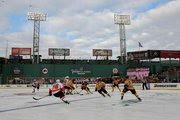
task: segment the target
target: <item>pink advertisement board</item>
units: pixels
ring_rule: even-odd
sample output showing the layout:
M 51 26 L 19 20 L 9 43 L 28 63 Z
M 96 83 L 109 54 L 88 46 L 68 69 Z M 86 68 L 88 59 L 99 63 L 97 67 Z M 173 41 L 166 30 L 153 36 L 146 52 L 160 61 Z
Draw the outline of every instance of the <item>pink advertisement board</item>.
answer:
M 129 69 L 127 70 L 127 74 L 131 79 L 135 79 L 137 76 L 137 79 L 143 79 L 141 78 L 149 76 L 149 71 L 150 73 L 149 68 L 132 68 L 134 69 Z

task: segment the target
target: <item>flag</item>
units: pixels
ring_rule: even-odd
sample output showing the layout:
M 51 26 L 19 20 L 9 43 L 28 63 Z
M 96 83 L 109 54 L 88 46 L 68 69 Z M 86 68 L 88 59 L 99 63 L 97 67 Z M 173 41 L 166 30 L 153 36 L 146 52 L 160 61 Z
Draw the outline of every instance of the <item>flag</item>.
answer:
M 141 43 L 139 42 L 138 41 L 139 47 L 143 47 Z

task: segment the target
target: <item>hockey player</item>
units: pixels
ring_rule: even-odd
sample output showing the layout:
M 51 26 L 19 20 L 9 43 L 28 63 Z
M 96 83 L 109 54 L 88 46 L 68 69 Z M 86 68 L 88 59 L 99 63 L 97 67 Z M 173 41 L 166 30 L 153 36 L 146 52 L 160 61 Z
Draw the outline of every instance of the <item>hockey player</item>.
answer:
M 64 83 L 67 83 L 69 80 L 69 76 L 66 76 L 64 79 Z
M 75 81 L 74 79 L 69 79 L 69 77 L 66 77 L 64 81 L 65 83 L 64 82 L 65 86 L 66 91 L 67 90 L 66 94 L 72 94 L 72 91 L 75 90 L 75 85 L 74 87 Z
M 114 91 L 115 87 L 117 87 L 120 93 L 121 91 L 119 87 L 120 79 L 118 77 L 114 77 L 113 79 L 112 77 L 112 93 Z
M 69 101 L 63 99 L 65 99 L 64 90 L 65 92 L 64 86 L 60 81 L 58 78 L 56 81 L 56 84 L 55 82 L 50 90 L 49 88 L 49 96 L 54 95 L 55 97 L 59 97 L 63 102 L 69 104 Z
M 105 88 L 106 84 L 100 79 L 98 79 L 96 83 L 95 90 L 96 91 L 97 91 L 104 97 L 106 96 L 103 94 L 109 95 L 107 96 L 111 97 L 109 93 L 107 92 Z
M 124 95 L 127 91 L 131 91 L 131 93 L 135 95 L 140 102 L 141 100 L 141 99 L 137 94 L 136 90 L 134 89 L 132 81 L 129 79 L 129 76 L 126 76 L 124 83 L 124 88 L 121 94 L 121 100 L 123 100 Z
M 81 93 L 84 89 L 87 93 L 88 94 L 90 93 L 93 94 L 90 90 L 88 86 L 87 87 L 88 83 L 89 82 L 83 81 L 81 85 L 81 91 L 78 93 Z
M 33 89 L 32 93 L 35 93 L 36 88 L 39 92 L 40 85 L 39 82 L 35 79 L 34 78 L 32 85 Z

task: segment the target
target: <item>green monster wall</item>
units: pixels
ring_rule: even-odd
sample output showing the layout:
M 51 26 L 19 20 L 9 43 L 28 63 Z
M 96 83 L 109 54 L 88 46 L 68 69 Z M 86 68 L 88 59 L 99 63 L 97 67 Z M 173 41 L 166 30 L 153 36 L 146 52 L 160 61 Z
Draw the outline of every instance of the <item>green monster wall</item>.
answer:
M 3 83 L 6 83 L 8 79 L 12 79 L 16 77 L 30 78 L 37 77 L 49 78 L 52 77 L 63 77 L 67 76 L 72 77 L 111 77 L 113 68 L 117 68 L 118 69 L 121 75 L 121 76 L 125 76 L 126 72 L 126 70 L 125 66 L 119 65 L 99 65 L 79 64 L 73 65 L 75 64 L 70 65 L 52 64 L 5 64 L 7 65 L 3 65 L 3 72 L 2 70 L 3 76 Z

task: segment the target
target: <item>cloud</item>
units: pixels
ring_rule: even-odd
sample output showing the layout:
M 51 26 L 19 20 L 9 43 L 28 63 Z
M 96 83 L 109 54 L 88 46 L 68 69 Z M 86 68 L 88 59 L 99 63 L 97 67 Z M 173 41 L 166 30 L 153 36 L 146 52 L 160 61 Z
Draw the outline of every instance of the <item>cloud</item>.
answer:
M 41 22 L 40 49 L 40 54 L 42 54 L 44 58 L 48 58 L 48 48 L 52 47 L 61 48 L 71 48 L 71 58 L 88 58 L 92 57 L 92 49 L 96 48 L 109 49 L 113 49 L 113 58 L 119 55 L 119 33 L 118 26 L 114 24 L 113 16 L 115 12 L 122 14 L 130 14 L 132 19 L 131 21 L 131 25 L 127 26 L 126 27 L 127 47 L 127 51 L 138 50 L 138 40 L 143 44 L 143 49 L 174 49 L 178 50 L 180 45 L 179 40 L 179 28 L 180 24 L 178 20 L 180 19 L 180 1 L 171 1 L 159 3 L 160 0 L 157 0 L 157 6 L 155 0 L 143 0 L 139 1 L 129 0 L 126 3 L 122 0 L 108 1 L 110 0 L 100 0 L 96 1 L 82 0 L 67 1 L 63 0 L 60 1 L 56 0 L 35 0 L 31 0 L 24 2 L 24 0 L 19 1 L 15 0 L 11 1 L 7 0 L 7 3 L 2 7 L 0 7 L 0 10 L 3 11 L 0 15 L 0 20 L 2 21 L 0 24 L 0 39 L 1 43 L 0 47 L 3 48 L 0 53 L 0 56 L 3 56 L 6 42 L 4 41 L 9 40 L 9 47 L 32 47 L 33 21 L 24 20 L 24 23 L 17 23 L 17 26 L 11 24 L 13 20 L 8 16 L 15 15 L 25 17 L 28 11 L 39 11 L 44 13 L 48 13 L 47 21 Z M 16 31 L 16 27 L 20 28 Z M 153 4 L 154 6 L 148 7 Z
M 180 42 L 178 38 L 178 31 L 180 30 L 178 26 L 180 25 L 180 24 L 178 21 L 180 18 L 180 1 L 172 1 L 168 3 L 155 9 L 151 10 L 140 15 L 138 16 L 140 17 L 132 21 L 132 24 L 129 29 L 130 31 L 130 36 L 127 37 L 129 38 L 128 42 L 133 41 L 132 43 L 135 45 L 132 45 L 131 43 L 131 48 L 128 50 L 137 50 L 137 48 L 135 42 L 141 41 L 143 43 L 144 49 L 169 49 L 174 50 L 172 49 L 178 50 L 179 48 Z M 144 34 L 146 33 L 147 35 Z
M 2 33 L 8 30 L 9 28 L 9 23 L 7 19 L 0 16 L 1 18 L 0 26 L 0 30 L 1 32 L 0 33 Z

